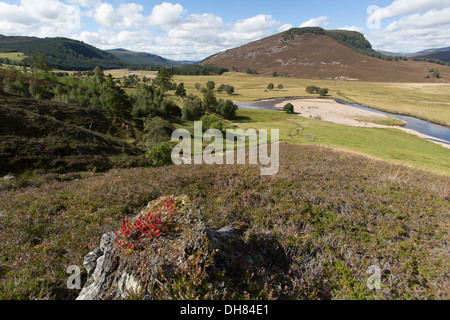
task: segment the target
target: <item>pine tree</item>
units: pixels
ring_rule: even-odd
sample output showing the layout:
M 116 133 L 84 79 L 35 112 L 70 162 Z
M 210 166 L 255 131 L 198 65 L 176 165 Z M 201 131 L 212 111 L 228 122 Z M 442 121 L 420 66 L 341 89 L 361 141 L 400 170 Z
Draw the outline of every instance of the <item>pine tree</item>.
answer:
M 114 80 L 110 74 L 106 79 L 104 85 L 102 97 L 102 101 L 105 109 L 112 115 L 116 118 L 126 120 L 131 118 L 131 114 L 132 106 L 124 90 L 115 84 Z
M 160 88 L 160 90 L 164 93 L 170 90 L 172 87 L 171 81 L 173 76 L 169 69 L 165 67 L 162 67 L 157 76 L 155 80 L 155 84 Z

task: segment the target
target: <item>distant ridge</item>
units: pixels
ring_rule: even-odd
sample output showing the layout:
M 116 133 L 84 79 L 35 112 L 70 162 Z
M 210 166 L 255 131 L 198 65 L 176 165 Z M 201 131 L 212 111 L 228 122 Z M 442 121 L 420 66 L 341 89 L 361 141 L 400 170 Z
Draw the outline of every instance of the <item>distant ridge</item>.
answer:
M 376 50 L 380 53 L 386 56 L 392 56 L 397 57 L 395 56 L 401 57 L 399 56 L 404 56 L 404 55 L 400 53 L 388 52 L 390 51 Z
M 8 43 L 21 42 L 33 40 L 39 39 L 35 37 L 15 36 L 5 36 L 0 34 L 0 43 Z
M 392 82 L 450 82 L 450 66 L 438 66 L 441 76 L 440 80 L 429 76 L 429 69 L 436 68 L 436 64 L 423 61 L 404 61 L 406 58 L 389 56 L 374 50 L 368 40 L 360 33 L 352 31 L 336 30 L 325 30 L 321 28 L 293 28 L 293 29 L 232 49 L 214 55 L 202 61 L 201 64 L 222 67 L 241 72 L 256 73 L 263 76 L 284 76 L 308 79 L 340 80 Z
M 144 65 L 165 66 L 172 66 L 181 65 L 182 63 L 167 59 L 160 56 L 148 53 L 142 52 L 136 52 L 121 48 L 117 49 L 107 50 L 106 51 L 112 54 L 118 58 L 129 64 L 136 65 Z
M 418 58 L 431 59 L 435 59 L 440 60 L 446 62 L 450 62 L 450 47 L 444 47 L 446 48 L 430 49 L 422 51 L 412 54 L 412 57 Z
M 202 61 L 198 61 L 184 60 L 180 60 L 182 61 L 177 61 L 178 63 L 183 64 L 198 64 Z

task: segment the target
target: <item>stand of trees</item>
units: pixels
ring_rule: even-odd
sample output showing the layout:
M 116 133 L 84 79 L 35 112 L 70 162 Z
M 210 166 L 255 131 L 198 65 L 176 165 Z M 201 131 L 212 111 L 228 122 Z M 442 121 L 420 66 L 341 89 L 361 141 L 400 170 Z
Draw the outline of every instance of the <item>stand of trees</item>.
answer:
M 414 58 L 409 58 L 413 61 L 421 61 L 433 63 L 441 65 L 445 65 L 450 66 L 450 62 L 443 61 L 438 59 L 430 58 L 426 58 L 412 57 Z
M 294 106 L 290 103 L 286 104 L 283 108 L 283 111 L 289 114 L 293 114 L 294 112 Z
M 203 96 L 203 100 L 200 98 L 192 95 L 188 96 L 184 103 L 182 111 L 182 119 L 190 121 L 198 120 L 204 115 L 208 112 L 216 114 L 226 119 L 232 119 L 235 117 L 238 107 L 230 100 L 217 99 L 215 95 L 213 90 L 207 89 Z
M 329 90 L 328 88 L 322 88 L 315 86 L 309 86 L 306 88 L 306 92 L 310 94 L 319 94 L 321 96 L 326 96 L 328 94 Z
M 133 71 L 139 70 L 154 71 L 160 71 L 163 67 L 169 70 L 171 74 L 176 75 L 221 75 L 224 73 L 229 71 L 229 69 L 207 65 L 186 64 L 181 66 L 169 66 L 143 65 L 132 65 L 128 66 L 128 70 Z
M 42 71 L 23 75 L 18 69 L 9 78 L 0 73 L 0 89 L 7 92 L 18 94 L 28 97 L 58 101 L 85 107 L 102 109 L 108 114 L 113 123 L 125 124 L 140 123 L 141 132 L 139 140 L 154 156 L 160 153 L 154 150 L 167 150 L 160 145 L 170 140 L 170 136 L 174 129 L 172 122 L 201 120 L 205 115 L 212 115 L 213 118 L 206 118 L 202 120 L 221 119 L 234 119 L 238 107 L 230 100 L 223 100 L 216 97 L 216 85 L 212 80 L 207 83 L 202 97 L 187 96 L 183 83 L 175 84 L 169 68 L 162 68 L 155 79 L 151 81 L 144 82 L 136 76 L 126 76 L 122 84 L 110 75 L 106 76 L 101 68 L 97 67 L 91 71 L 84 73 L 84 77 L 69 76 L 61 78 L 56 78 L 52 81 L 33 80 L 33 77 L 41 77 L 46 73 L 48 78 L 52 73 Z M 165 94 L 170 90 L 174 90 L 176 95 L 184 98 L 184 106 L 182 109 L 171 99 Z M 221 92 L 225 91 L 230 94 L 234 93 L 234 86 L 222 84 L 217 90 Z M 123 85 L 132 86 L 137 89 L 128 93 L 123 89 Z M 220 120 L 217 125 L 216 121 L 210 121 L 211 128 L 220 128 Z

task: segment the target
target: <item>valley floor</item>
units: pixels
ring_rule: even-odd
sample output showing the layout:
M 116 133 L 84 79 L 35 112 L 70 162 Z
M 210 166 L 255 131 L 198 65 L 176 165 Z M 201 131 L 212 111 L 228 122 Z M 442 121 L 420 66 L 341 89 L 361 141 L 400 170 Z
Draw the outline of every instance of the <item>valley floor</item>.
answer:
M 397 83 L 375 82 L 317 80 L 300 79 L 279 77 L 264 77 L 234 72 L 230 72 L 219 76 L 175 76 L 174 79 L 177 83 L 184 82 L 188 94 L 201 95 L 199 91 L 195 89 L 195 83 L 199 83 L 203 86 L 209 81 L 214 81 L 217 87 L 221 84 L 232 84 L 235 88 L 235 93 L 231 96 L 224 93 L 216 95 L 220 98 L 246 102 L 276 98 L 293 97 L 312 97 L 305 90 L 307 86 L 316 86 L 329 89 L 329 97 L 343 100 L 396 114 L 407 115 L 446 126 L 450 126 L 450 84 L 440 83 Z M 267 90 L 268 83 L 273 83 L 276 89 L 279 84 L 283 85 L 283 89 Z
M 294 107 L 294 112 L 299 115 L 306 118 L 312 118 L 323 121 L 342 125 L 369 128 L 390 128 L 395 127 L 405 132 L 413 134 L 426 139 L 433 139 L 431 141 L 444 147 L 450 148 L 449 144 L 424 134 L 422 134 L 416 131 L 404 128 L 394 123 L 394 125 L 390 125 L 378 124 L 395 120 L 390 117 L 373 112 L 342 104 L 334 100 L 302 99 L 295 99 L 278 104 L 275 107 L 281 110 L 286 103 L 291 103 Z
M 322 113 L 319 109 L 309 108 L 310 104 L 300 106 L 299 112 L 307 117 L 301 117 L 274 111 L 261 110 L 239 109 L 237 119 L 231 123 L 245 128 L 264 129 L 280 128 L 280 137 L 283 142 L 298 144 L 314 144 L 332 147 L 395 163 L 449 175 L 450 150 L 434 139 L 429 142 L 424 135 L 403 128 L 393 127 L 403 124 L 394 119 L 382 119 L 372 114 L 360 114 L 355 110 L 342 106 L 341 110 L 350 110 L 330 118 L 333 105 L 327 103 L 330 112 Z M 199 84 L 204 87 L 208 81 L 214 81 L 217 88 L 221 84 L 232 84 L 235 88 L 235 94 L 215 93 L 218 99 L 230 99 L 234 101 L 249 102 L 279 98 L 317 98 L 306 92 L 306 86 L 313 86 L 330 89 L 327 98 L 342 100 L 394 114 L 409 116 L 448 127 L 450 123 L 450 84 L 433 83 L 394 83 L 347 81 L 313 80 L 277 77 L 264 77 L 234 72 L 229 72 L 219 76 L 175 76 L 174 81 L 178 83 L 183 82 L 188 94 L 203 96 L 197 88 Z M 283 89 L 268 90 L 268 83 L 273 83 L 276 89 L 280 83 Z M 326 121 L 317 121 L 313 116 L 321 116 Z M 305 131 L 297 132 L 302 127 Z M 348 125 L 358 123 L 358 126 Z

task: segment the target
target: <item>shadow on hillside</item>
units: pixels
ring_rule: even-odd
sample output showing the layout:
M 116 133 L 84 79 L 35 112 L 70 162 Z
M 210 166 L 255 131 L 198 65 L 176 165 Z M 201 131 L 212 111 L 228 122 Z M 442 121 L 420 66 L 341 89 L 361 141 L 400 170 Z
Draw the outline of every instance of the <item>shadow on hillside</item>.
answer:
M 292 263 L 292 259 L 288 257 L 287 253 L 277 238 L 268 233 L 251 234 L 248 239 L 244 241 L 241 236 L 236 233 L 224 233 L 220 233 L 212 232 L 215 236 L 221 239 L 217 254 L 214 257 L 214 265 L 220 270 L 225 272 L 225 277 L 227 277 L 238 287 L 247 287 L 251 281 L 253 289 L 259 292 L 259 290 L 263 291 L 265 286 L 268 283 L 287 284 L 289 281 L 288 276 L 290 267 Z M 277 295 L 282 293 L 274 293 Z
M 250 117 L 244 116 L 235 116 L 233 120 L 232 121 L 236 123 L 245 123 L 254 122 Z

